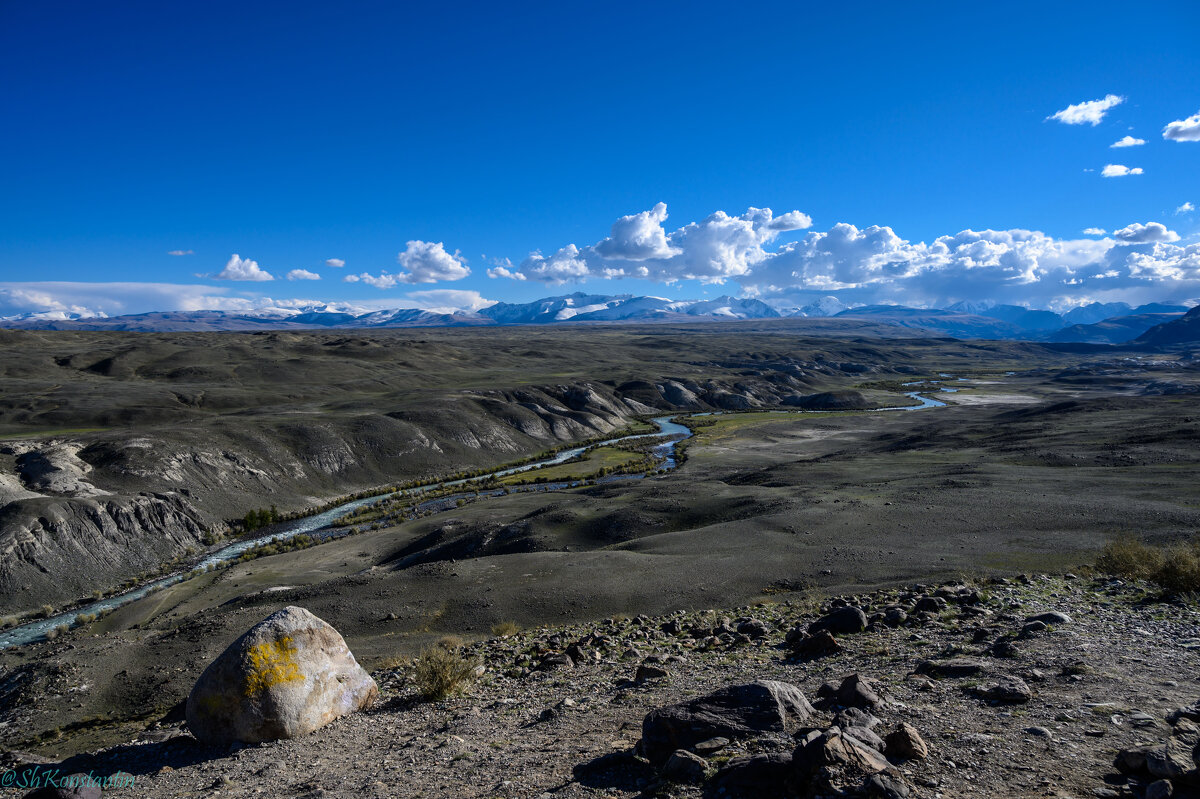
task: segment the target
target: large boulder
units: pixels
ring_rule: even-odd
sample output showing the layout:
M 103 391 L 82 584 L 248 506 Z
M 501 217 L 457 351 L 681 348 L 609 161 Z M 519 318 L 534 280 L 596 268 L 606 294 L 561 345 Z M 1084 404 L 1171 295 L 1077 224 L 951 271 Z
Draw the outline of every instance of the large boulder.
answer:
M 252 743 L 300 736 L 315 730 L 336 719 L 369 706 L 379 692 L 376 683 L 356 661 L 340 634 L 334 628 L 305 609 L 292 606 L 273 613 L 234 642 L 202 673 L 187 700 L 186 716 L 189 729 L 203 744 L 222 745 L 234 742 Z
M 792 685 L 777 681 L 761 680 L 750 684 L 729 686 L 708 695 L 651 711 L 643 720 L 642 754 L 653 763 L 660 764 L 678 749 L 692 750 L 696 744 L 718 737 L 733 739 L 749 737 L 773 732 L 784 733 L 810 718 L 815 711 L 800 690 Z

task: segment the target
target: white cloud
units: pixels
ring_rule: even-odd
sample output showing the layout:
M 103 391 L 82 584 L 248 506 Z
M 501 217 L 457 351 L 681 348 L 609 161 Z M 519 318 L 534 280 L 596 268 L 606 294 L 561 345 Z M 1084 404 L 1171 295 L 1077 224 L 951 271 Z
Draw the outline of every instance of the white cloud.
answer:
M 1127 135 L 1110 145 L 1110 148 L 1124 148 L 1144 145 L 1146 140 Z
M 28 313 L 57 315 L 60 319 L 69 316 L 108 316 L 155 311 L 245 310 L 257 307 L 269 301 L 262 297 L 230 295 L 227 288 L 190 284 L 111 282 L 36 281 L 0 283 L 0 317 Z
M 1120 229 L 1109 238 L 1058 239 L 1033 230 L 966 230 L 926 242 L 906 241 L 890 227 L 836 224 L 826 231 L 809 232 L 798 240 L 771 247 L 777 235 L 772 228 L 777 219 L 769 209 L 751 209 L 738 217 L 720 212 L 665 234 L 665 242 L 676 253 L 666 258 L 604 258 L 597 247 L 563 246 L 549 255 L 534 253 L 517 267 L 504 260 L 488 270 L 489 276 L 551 283 L 633 277 L 665 283 L 694 279 L 704 282 L 736 281 L 745 293 L 781 305 L 803 305 L 834 293 L 845 303 L 888 302 L 935 308 L 962 300 L 987 300 L 1040 307 L 1068 307 L 1093 300 L 1138 302 L 1195 297 L 1200 290 L 1200 272 L 1194 264 L 1200 245 L 1181 249 L 1178 234 L 1159 223 L 1134 223 Z M 1104 228 L 1088 228 L 1085 236 L 1104 237 Z
M 324 262 L 327 267 L 337 268 L 341 268 L 345 266 L 345 260 L 338 258 L 329 258 Z
M 384 271 L 378 277 L 365 272 L 360 274 L 347 274 L 343 279 L 344 282 L 355 283 L 361 282 L 379 289 L 384 289 L 391 288 L 401 282 L 398 276 Z
M 680 252 L 669 244 L 662 224 L 668 216 L 666 203 L 659 202 L 651 210 L 621 217 L 612 225 L 610 237 L 603 240 L 595 246 L 595 251 L 604 258 L 637 261 L 653 258 L 668 258 Z
M 1189 201 L 1179 206 L 1175 211 L 1176 216 L 1177 215 L 1191 212 L 1195 210 L 1195 206 Z
M 287 279 L 292 281 L 299 280 L 319 280 L 322 278 L 319 274 L 303 269 L 293 269 L 287 273 Z
M 660 203 L 649 211 L 623 217 L 614 224 L 611 236 L 594 245 L 581 248 L 572 243 L 548 255 L 535 251 L 517 267 L 504 263 L 488 270 L 489 277 L 539 281 L 555 284 L 592 278 L 634 277 L 664 282 L 693 279 L 715 284 L 746 273 L 768 255 L 763 246 L 777 239 L 781 233 L 811 227 L 811 218 L 797 210 L 776 217 L 770 209 L 751 208 L 739 216 L 732 216 L 720 211 L 668 233 L 660 225 L 666 218 L 666 206 Z
M 397 261 L 409 272 L 390 273 L 385 270 L 376 276 L 365 272 L 358 274 L 348 274 L 342 279 L 345 283 L 364 283 L 380 289 L 389 289 L 401 284 L 419 284 L 459 280 L 468 276 L 471 272 L 457 251 L 453 254 L 446 252 L 442 242 L 434 243 L 415 240 L 407 242 L 406 250 L 398 254 Z
M 487 269 L 487 277 L 495 279 L 503 278 L 522 281 L 526 280 L 525 275 L 517 270 L 512 262 L 507 258 L 493 260 L 494 267 Z
M 1131 175 L 1138 175 L 1143 174 L 1143 169 L 1139 167 L 1135 167 L 1131 168 L 1124 165 L 1116 164 L 1107 164 L 1102 171 L 1102 176 L 1107 178 Z
M 458 251 L 453 254 L 447 253 L 442 242 L 435 243 L 413 240 L 407 242 L 406 250 L 398 254 L 397 260 L 400 265 L 408 270 L 407 274 L 402 273 L 396 276 L 397 282 L 412 283 L 431 283 L 441 281 L 453 281 L 463 279 L 470 274 L 469 268 L 465 266 L 465 259 L 461 257 Z
M 410 292 L 404 298 L 419 308 L 439 313 L 452 313 L 458 311 L 472 312 L 494 305 L 496 301 L 483 298 L 478 291 L 442 289 Z
M 1164 139 L 1179 141 L 1200 141 L 1200 111 L 1187 119 L 1173 121 L 1164 127 L 1162 134 Z
M 1104 117 L 1108 110 L 1122 103 L 1125 98 L 1114 94 L 1108 94 L 1103 99 L 1088 101 L 1076 104 L 1069 105 L 1046 119 L 1054 119 L 1066 124 L 1076 125 L 1088 123 L 1094 126 L 1098 125 Z
M 168 251 L 167 255 L 176 256 L 183 256 L 190 255 L 194 254 L 194 251 L 190 249 L 186 250 L 177 249 L 177 250 Z
M 1105 235 L 1106 231 L 1105 229 L 1093 227 L 1083 229 L 1083 234 L 1093 236 L 1100 236 Z
M 1170 230 L 1160 223 L 1150 222 L 1145 224 L 1133 223 L 1119 230 L 1114 231 L 1113 236 L 1121 241 L 1133 243 L 1174 242 L 1181 239 L 1176 232 Z
M 213 275 L 213 279 L 237 281 L 267 281 L 274 280 L 274 276 L 260 268 L 256 261 L 249 259 L 243 259 L 237 254 L 233 254 L 220 273 Z

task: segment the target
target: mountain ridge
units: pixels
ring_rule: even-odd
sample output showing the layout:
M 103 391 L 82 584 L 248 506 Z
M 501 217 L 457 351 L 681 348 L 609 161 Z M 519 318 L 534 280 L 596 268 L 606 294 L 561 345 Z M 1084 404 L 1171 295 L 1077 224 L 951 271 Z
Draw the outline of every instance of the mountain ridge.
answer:
M 714 299 L 684 300 L 627 294 L 601 295 L 578 292 L 522 303 L 498 302 L 478 310 L 397 308 L 373 310 L 321 303 L 295 308 L 266 307 L 252 310 L 161 311 L 106 317 L 48 317 L 30 314 L 0 319 L 0 327 L 17 329 L 146 332 L 366 329 L 603 323 L 678 322 L 821 318 L 869 321 L 959 338 L 1107 343 L 1128 343 L 1156 325 L 1169 322 L 1188 311 L 1188 307 L 1154 302 L 1135 307 L 1123 302 L 1093 303 L 1063 313 L 1006 304 L 961 301 L 940 309 L 878 304 L 852 307 L 829 295 L 802 307 L 778 309 L 758 299 L 724 295 Z

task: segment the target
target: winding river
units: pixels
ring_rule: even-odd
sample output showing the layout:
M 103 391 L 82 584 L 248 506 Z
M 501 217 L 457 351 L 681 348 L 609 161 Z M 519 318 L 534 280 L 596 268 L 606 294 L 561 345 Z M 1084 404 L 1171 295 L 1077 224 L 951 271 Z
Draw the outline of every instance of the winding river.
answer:
M 674 469 L 676 465 L 675 446 L 693 434 L 689 428 L 672 420 L 690 415 L 674 414 L 651 419 L 658 428 L 656 432 L 623 436 L 559 452 L 550 458 L 477 476 L 448 481 L 350 501 L 323 512 L 274 526 L 269 534 L 227 545 L 207 555 L 194 567 L 164 577 L 132 590 L 96 601 L 50 617 L 34 621 L 0 632 L 0 650 L 45 640 L 50 631 L 64 626 L 74 627 L 78 616 L 103 613 L 139 600 L 152 593 L 180 582 L 194 569 L 205 569 L 235 560 L 248 550 L 271 542 L 284 540 L 303 534 L 326 538 L 346 534 L 346 528 L 337 525 L 337 521 L 347 514 L 384 499 L 418 495 L 435 490 L 466 485 L 564 463 L 594 448 L 631 440 L 664 437 L 670 438 L 652 450 L 659 463 L 654 471 Z M 920 404 L 882 408 L 873 411 L 905 411 L 941 407 L 947 404 L 926 395 L 934 390 L 949 392 L 956 390 L 939 387 L 936 380 L 904 384 L 910 386 L 929 384 L 930 388 L 905 393 Z M 435 498 L 415 507 L 419 510 L 453 507 L 456 495 Z M 538 485 L 529 490 L 549 491 L 579 486 L 578 480 Z M 602 482 L 645 478 L 650 472 L 603 477 Z M 781 414 L 810 414 L 825 411 L 770 411 Z M 695 417 L 723 415 L 730 412 L 690 414 Z M 504 491 L 480 491 L 481 495 L 497 495 Z

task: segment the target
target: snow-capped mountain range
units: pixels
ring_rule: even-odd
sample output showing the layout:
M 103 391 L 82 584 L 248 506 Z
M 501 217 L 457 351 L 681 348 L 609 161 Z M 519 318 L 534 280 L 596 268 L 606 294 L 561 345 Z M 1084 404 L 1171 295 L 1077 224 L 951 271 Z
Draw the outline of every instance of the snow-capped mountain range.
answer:
M 887 305 L 849 307 L 833 296 L 825 296 L 805 306 L 777 308 L 756 299 L 725 296 L 710 300 L 674 300 L 656 296 L 596 295 L 580 292 L 523 303 L 497 303 L 476 311 L 435 311 L 409 308 L 374 310 L 339 304 L 317 304 L 298 308 L 270 307 L 241 311 L 169 311 L 99 318 L 81 318 L 63 314 L 18 316 L 0 319 L 0 328 L 153 331 L 307 329 L 367 329 L 434 326 L 461 326 L 755 320 L 786 318 L 831 318 L 889 324 L 930 333 L 965 338 L 1037 339 L 1057 341 L 1094 341 L 1116 343 L 1133 338 L 1152 327 L 1177 317 L 1189 309 L 1185 306 L 1154 303 L 1134 308 L 1124 302 L 1098 303 L 1078 307 L 1063 314 L 989 302 L 960 302 L 941 309 L 921 309 Z

